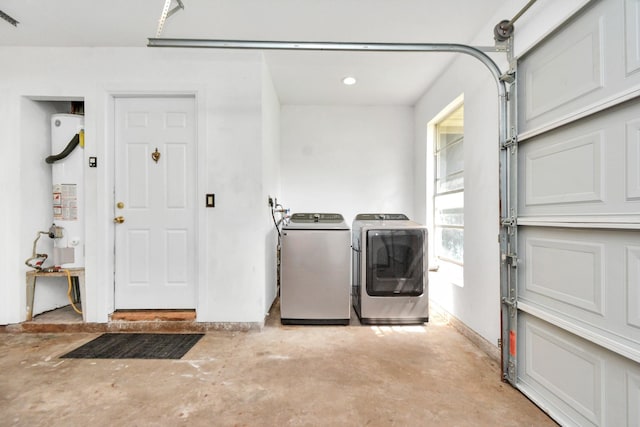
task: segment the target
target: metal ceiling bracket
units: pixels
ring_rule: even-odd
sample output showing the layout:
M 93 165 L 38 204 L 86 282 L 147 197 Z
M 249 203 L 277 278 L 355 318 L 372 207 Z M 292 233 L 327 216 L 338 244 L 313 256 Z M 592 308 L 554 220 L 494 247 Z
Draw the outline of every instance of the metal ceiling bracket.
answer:
M 1 10 L 0 11 L 0 17 L 12 25 L 16 27 L 19 22 L 20 21 L 18 21 Z
M 511 71 L 511 70 L 505 73 L 500 76 L 500 79 L 508 84 L 511 84 L 515 82 L 515 71 Z
M 173 0 L 165 0 L 165 2 L 161 16 L 159 20 L 156 37 L 160 37 L 164 27 L 167 18 L 168 18 L 178 11 L 184 9 L 184 5 L 181 0 L 176 0 L 177 4 L 173 9 L 169 9 Z
M 508 51 L 509 47 L 507 44 L 508 43 L 504 43 L 500 42 L 502 43 L 497 43 L 493 46 L 474 46 L 475 48 L 484 52 L 501 52 L 503 53 Z

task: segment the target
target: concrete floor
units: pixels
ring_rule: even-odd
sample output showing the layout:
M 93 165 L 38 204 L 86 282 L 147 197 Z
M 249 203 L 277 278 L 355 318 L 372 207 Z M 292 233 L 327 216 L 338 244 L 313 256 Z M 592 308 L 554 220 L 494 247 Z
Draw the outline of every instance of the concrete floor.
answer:
M 434 316 L 426 326 L 375 327 L 360 326 L 355 320 L 348 327 L 280 326 L 279 317 L 272 314 L 264 330 L 244 332 L 210 331 L 180 360 L 115 360 L 59 359 L 61 355 L 95 338 L 100 333 L 0 333 L 0 426 L 42 425 L 53 426 L 146 426 L 150 425 L 233 426 L 550 426 L 557 425 L 519 392 L 501 381 L 498 364 L 466 339 L 440 317 Z

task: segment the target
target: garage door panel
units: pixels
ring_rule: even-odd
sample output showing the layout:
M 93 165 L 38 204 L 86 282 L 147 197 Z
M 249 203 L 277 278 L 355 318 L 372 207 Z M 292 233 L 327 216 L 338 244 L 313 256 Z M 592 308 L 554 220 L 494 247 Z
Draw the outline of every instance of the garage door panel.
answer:
M 526 69 L 525 78 L 525 90 L 528 95 L 525 112 L 525 118 L 528 122 L 589 93 L 594 90 L 603 87 L 603 68 L 601 51 L 602 47 L 603 18 L 587 25 L 579 32 L 574 32 L 540 54 L 534 65 Z
M 527 133 L 573 116 L 582 110 L 591 109 L 602 103 L 640 89 L 640 48 L 638 44 L 639 0 L 612 0 L 608 1 L 596 1 L 585 9 L 583 13 L 551 35 L 535 48 L 520 59 L 518 70 L 518 108 L 520 112 L 518 123 L 520 133 Z M 620 52 L 622 46 L 625 54 Z
M 640 0 L 626 0 L 625 5 L 625 25 L 626 69 L 627 75 L 640 71 Z
M 626 266 L 626 290 L 628 298 L 627 299 L 627 321 L 629 325 L 640 329 L 640 246 L 626 246 L 626 258 L 625 262 Z
M 519 317 L 518 334 L 518 379 L 521 390 L 535 401 L 544 400 L 543 407 L 553 413 L 555 418 L 563 425 L 588 426 L 605 425 L 637 425 L 640 390 L 640 371 L 638 364 L 533 316 L 524 313 Z
M 524 157 L 526 162 L 524 170 L 526 174 L 524 182 L 526 186 L 526 206 L 561 204 L 577 202 L 603 202 L 601 165 L 603 160 L 602 145 L 603 131 L 585 134 L 569 140 L 547 144 L 541 148 L 529 150 Z M 566 167 L 570 164 L 571 168 Z
M 589 352 L 589 349 L 573 340 L 568 339 L 556 329 L 543 326 L 534 322 L 525 322 L 525 335 L 527 352 L 525 353 L 524 374 L 575 408 L 590 422 L 596 424 L 601 423 L 603 393 L 602 382 L 603 360 Z
M 626 199 L 629 201 L 636 201 L 640 200 L 640 119 L 627 122 L 626 143 Z
M 632 426 L 636 426 L 640 425 L 640 375 L 634 372 L 626 371 L 627 398 L 627 425 Z
M 640 118 L 640 100 L 632 100 L 621 105 L 576 122 L 526 140 L 519 145 L 518 181 L 519 185 L 519 215 L 539 217 L 547 215 L 608 216 L 632 215 L 637 217 L 640 212 Z
M 526 277 L 524 281 L 525 289 L 521 296 L 525 297 L 527 292 L 547 297 L 564 305 L 568 305 L 600 315 L 604 315 L 603 299 L 604 293 L 604 264 L 603 254 L 606 248 L 601 244 L 588 243 L 554 238 L 529 238 L 526 234 L 521 238 L 526 245 L 524 252 L 527 264 Z
M 573 324 L 577 333 L 586 336 L 615 351 L 621 351 L 640 362 L 640 231 L 624 231 L 565 229 L 546 227 L 521 227 L 519 234 L 519 252 L 521 259 L 518 281 L 518 294 L 523 308 L 534 307 L 538 314 L 557 324 Z

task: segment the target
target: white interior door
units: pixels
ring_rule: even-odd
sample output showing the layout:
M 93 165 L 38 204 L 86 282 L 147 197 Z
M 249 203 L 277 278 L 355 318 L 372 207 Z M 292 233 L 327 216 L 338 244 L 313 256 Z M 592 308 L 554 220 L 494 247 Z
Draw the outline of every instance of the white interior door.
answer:
M 149 97 L 145 98 L 116 98 L 115 103 L 115 219 L 120 218 L 121 223 L 115 222 L 115 309 L 195 309 L 196 301 L 195 265 L 196 253 L 195 226 L 196 222 L 195 196 L 196 176 L 195 105 L 193 97 Z
M 510 361 L 516 368 L 515 385 L 563 425 L 588 426 L 640 426 L 640 48 L 640 0 L 601 0 L 592 2 L 519 60 L 517 72 L 518 92 L 518 125 L 517 174 L 513 178 L 517 183 L 517 315 L 510 322 L 510 333 L 505 338 L 510 344 Z

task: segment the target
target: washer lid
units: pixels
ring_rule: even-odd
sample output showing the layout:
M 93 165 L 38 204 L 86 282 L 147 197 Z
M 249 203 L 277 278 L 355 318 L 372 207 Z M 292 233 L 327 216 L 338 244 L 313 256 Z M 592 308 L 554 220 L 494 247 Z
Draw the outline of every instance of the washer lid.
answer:
M 344 221 L 344 217 L 340 214 L 334 213 L 295 213 L 291 215 L 290 221 L 296 223 L 339 223 Z
M 290 229 L 346 229 L 350 228 L 346 224 L 342 215 L 337 213 L 295 213 L 290 216 L 289 223 L 283 228 Z

